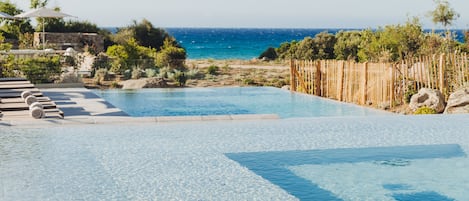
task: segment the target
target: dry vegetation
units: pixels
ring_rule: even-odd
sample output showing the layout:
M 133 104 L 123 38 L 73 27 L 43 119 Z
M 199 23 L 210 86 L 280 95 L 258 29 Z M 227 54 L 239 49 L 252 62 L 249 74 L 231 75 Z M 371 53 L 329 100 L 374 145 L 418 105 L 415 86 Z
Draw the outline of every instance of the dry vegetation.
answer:
M 187 80 L 186 87 L 210 87 L 233 86 L 268 86 L 281 87 L 289 84 L 289 62 L 266 62 L 254 60 L 253 61 L 233 60 L 187 60 L 186 64 L 189 71 L 195 71 L 199 73 L 193 78 Z M 115 83 L 119 82 L 119 78 L 115 78 L 105 81 L 101 81 L 98 86 L 93 78 L 84 78 L 83 81 L 88 88 L 111 88 L 116 87 Z M 171 80 L 167 79 L 168 87 L 178 87 L 176 83 Z M 215 71 L 211 70 L 208 68 L 215 68 Z

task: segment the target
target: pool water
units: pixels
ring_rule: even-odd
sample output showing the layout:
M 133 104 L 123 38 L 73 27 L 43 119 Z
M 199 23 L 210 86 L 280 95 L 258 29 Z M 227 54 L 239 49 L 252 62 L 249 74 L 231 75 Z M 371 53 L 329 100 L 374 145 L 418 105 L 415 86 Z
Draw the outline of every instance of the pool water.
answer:
M 225 154 L 230 158 L 240 163 L 264 178 L 281 187 L 301 200 L 307 201 L 324 200 L 355 200 L 359 198 L 366 198 L 372 200 L 391 201 L 395 200 L 432 201 L 464 200 L 467 194 L 463 191 L 467 190 L 467 186 L 457 186 L 469 180 L 469 175 L 465 175 L 469 163 L 464 152 L 458 144 L 446 144 L 444 145 L 432 145 L 347 149 L 316 150 L 275 152 L 245 153 L 237 153 Z
M 469 132 L 468 115 L 442 115 L 410 116 L 388 115 L 390 116 L 319 118 L 296 118 L 269 120 L 165 123 L 96 124 L 34 127 L 16 127 L 0 126 L 0 200 L 232 200 L 334 200 L 357 201 L 365 200 L 414 201 L 468 200 L 469 184 Z
M 99 90 L 93 91 L 98 95 L 115 106 L 132 116 L 138 117 L 153 116 L 189 116 L 212 115 L 263 114 L 278 114 L 281 118 L 304 117 L 342 116 L 390 115 L 389 113 L 368 108 L 360 107 L 355 105 L 337 102 L 313 96 L 296 93 L 271 87 L 222 87 L 220 88 L 192 88 L 170 89 L 114 90 Z

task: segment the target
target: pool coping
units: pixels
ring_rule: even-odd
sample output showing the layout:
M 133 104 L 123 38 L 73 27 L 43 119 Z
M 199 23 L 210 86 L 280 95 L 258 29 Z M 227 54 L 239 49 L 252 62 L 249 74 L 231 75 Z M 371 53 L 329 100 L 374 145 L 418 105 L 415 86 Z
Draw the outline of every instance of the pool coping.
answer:
M 66 117 L 63 119 L 37 119 L 11 118 L 0 120 L 0 126 L 31 127 L 45 127 L 65 125 L 75 125 L 98 124 L 131 124 L 154 123 L 171 123 L 194 122 L 221 121 L 238 121 L 261 120 L 280 120 L 279 116 L 275 114 L 249 114 L 245 115 L 221 115 L 199 116 L 168 116 L 146 117 L 115 116 L 110 117 L 108 116 L 80 116 Z

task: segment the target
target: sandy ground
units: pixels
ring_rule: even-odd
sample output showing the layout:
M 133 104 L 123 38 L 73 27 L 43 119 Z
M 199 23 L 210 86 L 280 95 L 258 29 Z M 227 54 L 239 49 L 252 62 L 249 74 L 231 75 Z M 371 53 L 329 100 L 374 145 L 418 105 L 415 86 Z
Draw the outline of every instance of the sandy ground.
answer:
M 289 62 L 266 62 L 255 60 L 186 60 L 187 69 L 199 71 L 198 72 L 197 78 L 187 80 L 185 87 L 210 87 L 233 86 L 266 86 L 281 87 L 289 84 Z M 88 88 L 109 88 L 114 81 L 112 80 L 102 82 L 100 86 L 96 86 L 94 79 L 82 79 Z M 218 66 L 218 71 L 214 74 L 209 74 L 207 69 L 211 66 Z M 179 87 L 174 83 L 168 82 L 169 87 Z

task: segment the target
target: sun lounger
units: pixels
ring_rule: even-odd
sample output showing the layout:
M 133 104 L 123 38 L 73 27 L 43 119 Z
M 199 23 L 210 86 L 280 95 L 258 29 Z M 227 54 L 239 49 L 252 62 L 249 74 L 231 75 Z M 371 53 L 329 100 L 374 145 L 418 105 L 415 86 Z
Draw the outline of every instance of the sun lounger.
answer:
M 24 78 L 0 78 L 0 114 L 8 118 L 12 117 L 19 118 L 23 117 L 44 118 L 63 118 L 64 114 L 50 98 L 44 97 L 42 93 L 32 84 Z M 29 91 L 31 93 L 26 93 L 25 91 Z
M 17 98 L 21 97 L 21 93 L 15 92 L 5 92 L 5 93 L 0 91 L 0 97 L 1 99 L 8 98 Z M 43 94 L 39 92 L 35 93 L 33 93 L 34 96 L 39 97 L 43 97 Z
M 44 117 L 42 118 L 58 118 L 62 119 L 64 116 L 64 112 L 58 109 L 44 109 Z M 9 117 L 18 118 L 27 116 L 29 117 L 30 115 L 30 111 L 28 110 L 20 110 L 18 111 L 7 111 L 3 112 L 4 115 Z
M 19 103 L 4 103 L 0 104 L 0 110 L 4 112 L 5 111 L 13 111 L 24 110 L 28 110 L 30 109 L 29 105 L 23 102 Z M 42 103 L 44 109 L 53 109 L 57 108 L 56 104 L 53 102 L 41 102 L 41 105 Z
M 33 93 L 40 93 L 39 89 L 35 88 L 30 88 L 26 89 L 22 88 L 14 88 L 10 89 L 0 89 L 0 93 L 18 93 L 20 94 L 25 91 L 29 91 Z
M 31 82 L 27 81 L 3 81 L 5 82 L 0 82 L 1 85 L 18 85 L 27 84 L 31 84 Z
M 0 84 L 0 89 L 27 89 L 34 88 L 34 85 L 32 84 L 5 84 L 7 85 Z
M 19 97 L 14 97 L 16 98 L 6 98 L 0 99 L 0 102 L 3 103 L 23 103 L 24 101 L 25 100 Z M 48 97 L 36 97 L 39 103 L 40 102 L 49 102 L 52 100 Z
M 26 79 L 24 78 L 0 78 L 0 82 L 9 82 L 22 81 L 26 81 L 30 82 Z

